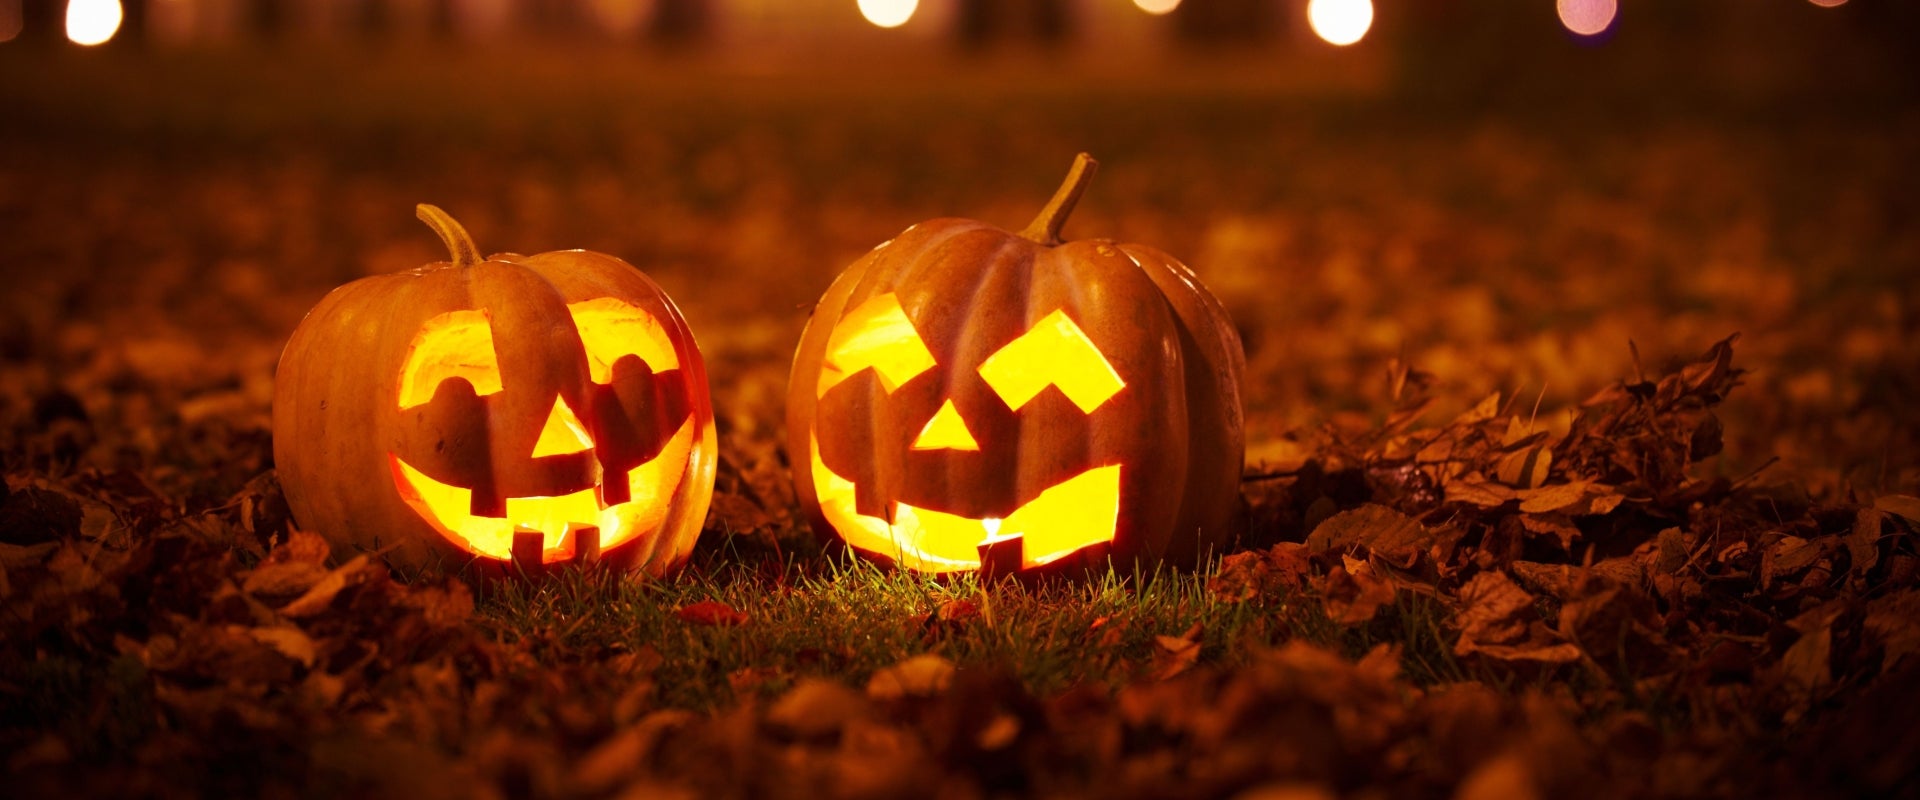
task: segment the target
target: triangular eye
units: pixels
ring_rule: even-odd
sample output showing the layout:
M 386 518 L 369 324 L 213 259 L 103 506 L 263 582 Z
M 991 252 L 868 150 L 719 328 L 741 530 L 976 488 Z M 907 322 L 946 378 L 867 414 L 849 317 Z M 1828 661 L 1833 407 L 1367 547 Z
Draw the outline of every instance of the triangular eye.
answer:
M 968 451 L 979 451 L 979 446 L 950 398 L 939 409 L 913 443 L 911 449 L 918 450 L 950 449 Z
M 884 391 L 890 394 L 903 384 L 934 366 L 935 360 L 894 294 L 889 293 L 872 298 L 844 315 L 831 332 L 817 391 L 820 396 L 839 382 L 869 367 L 876 371 Z
M 1056 386 L 1084 412 L 1091 413 L 1126 386 L 1097 347 L 1063 310 L 1056 310 L 1038 322 L 1028 331 L 992 355 L 978 368 L 978 372 L 1010 408 L 1018 410 L 1051 384 Z
M 566 455 L 592 449 L 593 445 L 585 426 L 563 399 L 558 397 L 534 447 L 532 458 L 556 455 Z

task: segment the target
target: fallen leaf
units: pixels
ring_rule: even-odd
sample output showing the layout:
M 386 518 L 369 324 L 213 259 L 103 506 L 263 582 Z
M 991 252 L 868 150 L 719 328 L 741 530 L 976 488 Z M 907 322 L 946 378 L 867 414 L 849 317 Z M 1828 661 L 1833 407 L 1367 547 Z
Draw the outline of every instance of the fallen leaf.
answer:
M 1881 495 L 1874 500 L 1873 508 L 1902 517 L 1911 524 L 1920 524 L 1920 497 L 1900 494 Z
M 954 664 L 942 657 L 932 654 L 921 654 L 906 659 L 892 666 L 876 671 L 866 686 L 867 697 L 880 701 L 893 701 L 908 697 L 930 697 L 943 693 L 950 687 L 955 670 Z
M 1780 668 L 1790 705 L 1787 711 L 1788 722 L 1794 721 L 1806 713 L 1831 682 L 1831 652 L 1832 636 L 1831 629 L 1823 627 L 1812 633 L 1801 636 L 1782 657 Z
M 806 677 L 784 694 L 767 709 L 766 721 L 776 728 L 801 737 L 814 738 L 837 734 L 851 722 L 868 716 L 870 709 L 867 699 L 858 692 L 835 681 Z
M 707 626 L 732 626 L 744 624 L 749 621 L 748 615 L 722 602 L 711 600 L 707 600 L 694 603 L 680 608 L 674 613 L 682 620 L 696 625 Z
M 297 619 L 315 615 L 326 609 L 336 595 L 350 585 L 367 580 L 370 564 L 368 556 L 363 554 L 354 558 L 346 564 L 328 573 L 325 577 L 296 599 L 279 609 L 281 616 Z M 370 569 L 383 569 L 375 566 Z
M 1370 621 L 1382 606 L 1392 603 L 1395 596 L 1394 585 L 1377 574 L 1370 563 L 1349 558 L 1344 566 L 1334 567 L 1319 583 L 1329 617 L 1339 624 L 1356 625 Z
M 1461 782 L 1454 795 L 1455 800 L 1536 800 L 1542 796 L 1530 766 L 1518 753 L 1508 751 L 1480 764 Z
M 1519 517 L 1523 527 L 1529 534 L 1540 536 L 1552 536 L 1563 550 L 1571 551 L 1573 545 L 1581 536 L 1580 530 L 1573 522 L 1572 518 L 1564 514 L 1550 513 L 1546 514 L 1524 514 Z
M 1153 679 L 1163 681 L 1169 679 L 1188 670 L 1196 663 L 1201 651 L 1200 637 L 1203 627 L 1196 623 L 1180 636 L 1155 636 L 1155 645 Z
M 1825 551 L 1820 542 L 1789 535 L 1783 536 L 1762 550 L 1761 583 L 1762 587 L 1771 586 L 1781 578 L 1795 575 L 1813 565 Z
M 1434 538 L 1426 528 L 1417 521 L 1398 511 L 1378 504 L 1368 504 L 1351 510 L 1338 513 L 1320 523 L 1307 538 L 1306 549 L 1310 553 L 1347 552 L 1362 546 L 1366 552 L 1403 569 L 1412 567 L 1421 554 L 1433 544 Z
M 1571 507 L 1585 500 L 1593 485 L 1591 481 L 1580 480 L 1569 483 L 1558 484 L 1520 491 L 1516 494 L 1521 500 L 1520 511 L 1527 513 L 1543 513 L 1557 511 Z
M 1445 486 L 1444 496 L 1447 502 L 1465 503 L 1485 508 L 1497 507 L 1515 498 L 1515 492 L 1507 486 L 1481 480 L 1460 480 L 1448 482 Z
M 1501 456 L 1496 465 L 1496 477 L 1501 483 L 1523 490 L 1541 486 L 1547 478 L 1553 458 L 1551 450 L 1543 445 L 1535 445 Z
M 312 667 L 316 656 L 316 647 L 314 641 L 300 628 L 293 626 L 250 627 L 245 632 L 254 639 L 270 646 L 277 651 L 300 663 L 304 667 Z
M 1850 574 L 1857 578 L 1864 578 L 1879 562 L 1879 542 L 1887 513 L 1876 508 L 1861 508 L 1856 515 L 1856 519 L 1851 531 L 1844 539 L 1850 558 Z

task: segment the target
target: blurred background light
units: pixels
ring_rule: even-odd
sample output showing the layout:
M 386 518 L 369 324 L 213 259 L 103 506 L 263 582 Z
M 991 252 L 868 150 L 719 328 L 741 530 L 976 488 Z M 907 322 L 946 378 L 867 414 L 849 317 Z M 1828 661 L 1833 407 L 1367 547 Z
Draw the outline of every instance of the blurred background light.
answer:
M 1613 24 L 1618 12 L 1617 0 L 1557 0 L 1557 12 L 1562 23 L 1569 31 L 1582 36 L 1595 36 L 1604 32 Z
M 0 0 L 0 42 L 10 41 L 19 35 L 23 27 L 23 20 L 20 0 Z
M 1308 23 L 1319 37 L 1333 45 L 1346 46 L 1359 41 L 1368 31 L 1372 23 L 1374 12 L 1371 0 L 1310 0 L 1307 7 Z
M 1157 15 L 1164 15 L 1176 9 L 1180 4 L 1181 0 L 1133 0 L 1136 7 L 1150 14 Z
M 1848 0 L 1808 0 L 1814 5 L 1828 8 L 1837 7 L 1845 4 Z
M 885 28 L 892 28 L 900 26 L 909 20 L 916 10 L 918 0 L 858 0 L 858 6 L 863 16 L 874 25 Z
M 89 46 L 101 44 L 111 39 L 122 24 L 123 11 L 119 0 L 70 0 L 66 10 L 66 32 L 69 39 L 76 44 Z

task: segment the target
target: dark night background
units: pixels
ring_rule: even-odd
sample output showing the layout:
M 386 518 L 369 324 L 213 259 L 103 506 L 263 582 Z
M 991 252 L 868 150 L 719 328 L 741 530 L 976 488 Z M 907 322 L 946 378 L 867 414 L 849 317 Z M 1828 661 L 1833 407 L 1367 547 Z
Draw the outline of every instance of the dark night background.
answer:
M 868 25 L 853 0 L 130 0 L 110 42 L 70 43 L 61 0 L 0 0 L 0 521 L 0 600 L 21 609 L 2 629 L 0 758 L 36 790 L 398 793 L 405 783 L 341 741 L 422 741 L 441 767 L 499 795 L 644 796 L 668 783 L 706 795 L 770 791 L 717 778 L 629 783 L 587 763 L 633 729 L 605 692 L 643 670 L 594 650 L 483 598 L 472 649 L 382 651 L 394 675 L 445 668 L 447 707 L 465 707 L 493 676 L 562 668 L 593 699 L 579 725 L 536 701 L 563 693 L 542 684 L 497 725 L 553 748 L 554 772 L 489 772 L 525 752 L 419 721 L 370 672 L 277 666 L 216 702 L 221 673 L 265 669 L 237 655 L 210 667 L 155 645 L 243 624 L 212 586 L 257 562 L 278 533 L 268 420 L 275 360 L 301 315 L 336 285 L 445 258 L 412 206 L 433 202 L 460 218 L 485 252 L 585 248 L 622 256 L 661 283 L 686 313 L 708 362 L 722 439 L 722 480 L 697 565 L 716 571 L 799 539 L 780 455 L 786 370 L 812 303 L 845 265 L 913 222 L 958 215 L 1017 229 L 1042 205 L 1077 151 L 1103 165 L 1066 234 L 1150 243 L 1186 260 L 1230 308 L 1247 344 L 1248 469 L 1329 473 L 1250 492 L 1256 549 L 1300 540 L 1328 511 L 1397 497 L 1336 468 L 1395 409 L 1394 364 L 1429 372 L 1435 425 L 1499 391 L 1503 410 L 1566 435 L 1581 401 L 1619 380 L 1656 380 L 1735 332 L 1742 386 L 1715 409 L 1726 449 L 1690 467 L 1706 496 L 1675 492 L 1673 519 L 1650 512 L 1619 544 L 1556 553 L 1557 567 L 1651 553 L 1670 523 L 1708 576 L 1694 595 L 1648 577 L 1634 610 L 1700 685 L 1591 678 L 1615 667 L 1603 655 L 1558 668 L 1496 664 L 1466 693 L 1443 694 L 1431 673 L 1404 679 L 1432 692 L 1392 725 L 1411 742 L 1515 730 L 1538 741 L 1498 755 L 1366 750 L 1336 708 L 1387 709 L 1405 684 L 1359 659 L 1375 643 L 1419 644 L 1362 624 L 1333 639 L 1327 659 L 1207 638 L 1198 658 L 1221 687 L 1270 667 L 1331 697 L 1299 734 L 1149 733 L 1119 709 L 1125 754 L 1179 742 L 1174 764 L 1245 741 L 1346 767 L 1274 771 L 1340 794 L 1482 797 L 1595 793 L 1860 796 L 1915 791 L 1912 735 L 1877 710 L 1912 704 L 1917 636 L 1888 622 L 1916 608 L 1913 519 L 1894 500 L 1920 491 L 1920 5 L 1902 0 L 1626 0 L 1602 33 L 1570 33 L 1551 0 L 1376 0 L 1364 39 L 1339 48 L 1316 37 L 1301 0 L 1186 0 L 1161 17 L 1121 0 L 925 0 L 900 28 Z M 901 729 L 924 732 L 962 795 L 1101 792 L 1101 781 L 1051 783 L 1037 766 L 1015 780 L 953 753 L 966 703 L 1017 696 L 1061 732 L 1078 699 L 1030 683 L 1025 691 L 981 684 Z M 127 553 L 195 518 L 243 528 L 261 541 L 197 552 L 198 584 L 136 558 L 83 580 L 77 541 L 113 530 Z M 861 658 L 756 663 L 734 651 L 686 670 L 768 669 L 676 706 L 735 708 L 727 698 L 776 697 L 799 675 L 867 677 Z M 773 758 L 721 713 L 670 722 L 697 731 L 684 753 Z M 1449 642 L 1462 635 L 1460 577 L 1510 556 L 1466 555 L 1431 579 Z M 271 763 L 345 784 L 209 778 L 251 754 L 257 736 Z M 1226 795 L 1264 783 L 1228 770 L 1138 793 Z M 1319 553 L 1309 590 L 1332 598 L 1355 565 Z M 1540 601 L 1569 642 L 1588 588 Z M 325 707 L 302 705 L 324 673 L 346 681 Z M 135 580 L 147 580 L 164 614 L 132 608 Z M 848 739 L 792 734 L 781 745 L 855 748 Z M 303 622 L 320 643 L 372 639 Z M 1314 757 L 1313 735 L 1351 748 Z M 1586 754 L 1547 770 L 1545 752 Z

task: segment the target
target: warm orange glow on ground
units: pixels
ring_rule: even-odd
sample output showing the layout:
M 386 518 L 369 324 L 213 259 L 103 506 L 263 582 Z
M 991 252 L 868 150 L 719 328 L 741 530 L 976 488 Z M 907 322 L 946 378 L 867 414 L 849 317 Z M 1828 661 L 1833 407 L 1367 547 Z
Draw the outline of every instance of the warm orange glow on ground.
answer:
M 416 334 L 401 372 L 399 392 L 400 408 L 409 408 L 429 402 L 442 381 L 454 378 L 467 379 L 478 395 L 484 396 L 500 392 L 503 387 L 497 356 L 494 349 L 489 316 L 484 310 L 461 310 L 444 313 L 428 320 Z
M 1030 330 L 989 357 L 978 369 L 980 375 L 1010 407 L 1017 410 L 1033 399 L 1049 384 L 1057 386 L 1083 411 L 1090 413 L 1124 388 L 1125 383 L 1083 331 L 1063 311 L 1057 310 L 1035 324 Z
M 1848 0 L 1808 0 L 1814 5 L 1827 8 L 1837 7 L 1845 4 Z
M 626 355 L 639 356 L 655 374 L 679 368 L 679 361 L 673 342 L 662 322 L 649 313 L 618 298 L 607 297 L 570 304 L 568 308 L 586 351 L 592 381 L 609 385 L 612 381 L 612 364 Z
M 1182 0 L 1134 0 L 1135 7 L 1154 15 L 1164 15 L 1176 9 L 1180 4 Z
M 1358 42 L 1369 30 L 1373 20 L 1374 10 L 1371 0 L 1309 0 L 1307 14 L 1310 26 L 1321 39 L 1338 46 L 1345 46 Z
M 935 360 L 894 295 L 890 293 L 872 298 L 842 317 L 831 332 L 816 394 L 822 397 L 832 386 L 866 368 L 875 368 L 885 392 L 891 393 L 904 383 L 935 365 Z
M 87 46 L 98 45 L 110 40 L 118 30 L 122 22 L 123 14 L 122 6 L 118 0 L 71 0 L 67 5 L 65 21 L 66 33 L 71 42 Z
M 949 398 L 939 409 L 923 429 L 911 446 L 912 450 L 926 450 L 949 449 L 968 451 L 979 451 L 979 445 L 959 414 L 953 402 Z
M 874 25 L 884 28 L 893 28 L 902 25 L 911 18 L 917 7 L 917 0 L 858 0 L 858 7 L 863 16 Z
M 593 444 L 585 426 L 561 397 L 556 397 L 555 404 L 534 446 L 532 457 L 536 458 L 582 452 L 593 448 Z
M 1094 544 L 1112 541 L 1117 527 L 1121 466 L 1096 467 L 1051 487 L 1004 519 L 973 519 L 896 502 L 893 523 L 857 512 L 854 484 L 826 467 L 814 442 L 811 467 L 816 494 L 824 515 L 849 546 L 893 557 L 902 567 L 922 572 L 948 572 L 979 569 L 979 544 L 1022 538 L 1022 567 L 1032 567 L 1050 563 Z
M 1570 31 L 1581 36 L 1593 36 L 1604 32 L 1613 24 L 1618 12 L 1617 0 L 1557 0 L 1556 5 L 1559 18 L 1564 26 Z
M 542 561 L 550 563 L 572 559 L 575 544 L 567 534 L 570 524 L 599 526 L 602 550 L 608 550 L 659 528 L 680 485 L 694 440 L 696 422 L 691 418 L 682 425 L 654 460 L 628 471 L 626 477 L 631 493 L 631 501 L 602 508 L 596 487 L 557 497 L 507 498 L 504 518 L 481 517 L 470 514 L 471 490 L 437 482 L 393 455 L 391 461 L 399 496 L 450 541 L 475 554 L 503 560 L 510 559 L 515 527 L 538 529 L 546 535 Z

